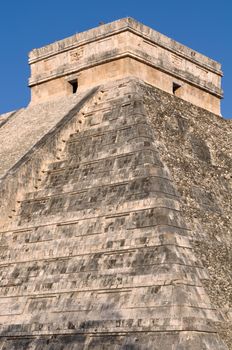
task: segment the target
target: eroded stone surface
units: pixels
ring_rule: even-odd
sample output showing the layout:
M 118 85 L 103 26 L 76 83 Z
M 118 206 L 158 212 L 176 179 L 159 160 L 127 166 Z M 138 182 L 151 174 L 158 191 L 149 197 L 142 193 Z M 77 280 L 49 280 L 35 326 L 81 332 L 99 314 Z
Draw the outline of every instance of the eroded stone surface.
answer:
M 26 162 L 21 162 L 14 170 L 14 177 L 9 170 L 1 184 L 2 201 L 5 205 L 1 215 L 0 310 L 1 350 L 78 349 L 212 349 L 223 350 L 227 348 L 216 333 L 220 329 L 229 346 L 228 314 L 223 305 L 230 303 L 227 289 L 220 300 L 217 289 L 222 280 L 220 273 L 228 266 L 227 256 L 224 261 L 219 253 L 212 260 L 213 248 L 224 253 L 230 238 L 224 217 L 229 211 L 227 198 L 206 187 L 208 173 L 218 176 L 221 166 L 211 168 L 212 159 L 216 159 L 209 143 L 198 131 L 197 120 L 212 118 L 212 129 L 221 127 L 225 136 L 226 124 L 222 119 L 197 108 L 134 79 L 127 79 L 100 86 L 70 117 L 65 123 L 60 122 L 47 137 L 30 151 Z M 200 170 L 205 171 L 204 188 L 198 182 Z M 220 220 L 220 230 L 210 231 Z M 221 163 L 229 161 L 229 152 L 226 158 L 219 157 Z M 177 113 L 178 109 L 186 111 L 185 117 Z M 209 215 L 209 221 L 202 215 L 201 211 Z M 224 272 L 222 281 L 229 281 Z M 209 254 L 204 258 L 205 245 Z M 221 241 L 214 238 L 220 234 Z M 190 197 L 195 206 L 189 204 Z M 188 146 L 184 151 L 185 139 Z
M 210 277 L 204 284 L 213 303 L 222 311 L 227 321 L 227 326 L 221 330 L 228 345 L 232 345 L 231 321 L 231 298 L 232 292 L 231 269 L 232 264 L 231 247 L 231 205 L 232 201 L 231 192 L 232 176 L 231 172 L 232 166 L 232 125 L 231 120 L 225 120 L 174 97 L 157 90 L 147 88 L 143 88 L 145 107 L 153 127 L 154 138 L 156 139 L 161 158 L 170 169 L 182 199 L 182 211 L 189 225 L 192 229 L 192 240 L 196 254 L 208 270 Z

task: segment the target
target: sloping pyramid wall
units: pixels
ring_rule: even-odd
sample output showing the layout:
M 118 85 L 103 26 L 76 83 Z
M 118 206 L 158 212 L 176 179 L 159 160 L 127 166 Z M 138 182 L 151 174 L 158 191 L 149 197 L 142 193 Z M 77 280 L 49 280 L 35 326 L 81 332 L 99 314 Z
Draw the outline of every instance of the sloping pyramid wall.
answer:
M 130 349 L 175 350 L 188 349 L 225 350 L 225 346 L 216 333 L 215 324 L 224 319 L 211 303 L 201 283 L 209 277 L 199 259 L 195 257 L 189 238 L 191 233 L 180 211 L 180 197 L 168 170 L 161 160 L 150 122 L 144 108 L 144 99 L 135 79 L 116 82 L 99 88 L 91 99 L 86 102 L 63 128 L 58 136 L 50 135 L 46 141 L 54 146 L 46 161 L 38 161 L 35 179 L 28 179 L 28 186 L 24 193 L 16 194 L 17 204 L 15 211 L 11 216 L 11 225 L 1 231 L 1 275 L 0 296 L 1 350 L 19 350 Z M 32 158 L 36 164 L 36 151 Z M 51 140 L 56 136 L 56 144 Z

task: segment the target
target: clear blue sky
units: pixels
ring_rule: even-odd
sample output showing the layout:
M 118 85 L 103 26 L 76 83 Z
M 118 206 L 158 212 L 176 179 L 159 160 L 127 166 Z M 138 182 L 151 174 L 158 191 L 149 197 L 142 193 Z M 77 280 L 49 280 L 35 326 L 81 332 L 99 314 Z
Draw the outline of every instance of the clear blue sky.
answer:
M 1 0 L 0 7 L 0 32 L 1 44 L 0 67 L 0 114 L 9 111 L 23 107 L 28 104 L 30 94 L 27 85 L 29 74 L 29 68 L 27 64 L 27 53 L 34 48 L 40 47 L 55 41 L 96 26 L 101 22 L 107 23 L 120 18 L 130 16 L 164 34 L 222 63 L 222 67 L 224 74 L 223 82 L 224 96 L 222 103 L 222 114 L 227 118 L 232 118 L 232 1 L 228 0 L 196 0 L 192 1 L 184 0 L 114 0 L 65 0 Z

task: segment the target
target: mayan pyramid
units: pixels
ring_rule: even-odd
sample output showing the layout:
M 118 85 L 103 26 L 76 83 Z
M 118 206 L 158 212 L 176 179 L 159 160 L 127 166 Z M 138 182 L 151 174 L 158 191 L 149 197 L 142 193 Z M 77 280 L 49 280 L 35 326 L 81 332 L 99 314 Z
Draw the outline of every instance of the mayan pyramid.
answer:
M 232 122 L 223 118 L 220 113 L 222 71 L 220 64 L 130 18 L 125 18 L 31 51 L 29 56 L 31 99 L 28 107 L 0 115 L 0 350 L 232 350 L 231 272 L 232 260 L 231 249 Z

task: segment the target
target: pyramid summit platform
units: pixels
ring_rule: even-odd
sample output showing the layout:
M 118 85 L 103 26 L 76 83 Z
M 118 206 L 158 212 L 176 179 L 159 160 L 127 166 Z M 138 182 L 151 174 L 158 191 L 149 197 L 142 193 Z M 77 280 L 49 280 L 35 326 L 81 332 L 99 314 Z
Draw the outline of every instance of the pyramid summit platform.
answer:
M 94 86 L 113 80 L 131 76 L 136 77 L 169 93 L 174 93 L 179 97 L 220 115 L 220 100 L 222 96 L 221 83 L 222 70 L 220 64 L 205 56 L 185 46 L 130 18 L 125 18 L 75 35 L 47 46 L 31 51 L 29 55 L 29 61 L 31 68 L 31 76 L 29 82 L 32 94 L 32 104 L 59 96 L 68 95 L 73 89 L 74 83 L 78 84 L 79 91 Z

